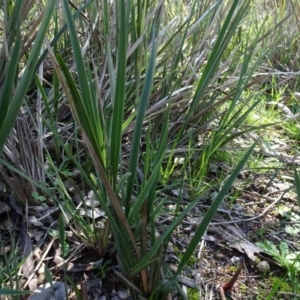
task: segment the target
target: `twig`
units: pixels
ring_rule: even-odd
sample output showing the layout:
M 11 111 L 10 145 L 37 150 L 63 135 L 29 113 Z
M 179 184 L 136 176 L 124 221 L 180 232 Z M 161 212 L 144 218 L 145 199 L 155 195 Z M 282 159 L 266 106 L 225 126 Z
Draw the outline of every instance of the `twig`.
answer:
M 226 297 L 225 296 L 223 287 L 222 286 L 219 288 L 220 296 L 221 300 L 226 300 Z
M 273 207 L 281 200 L 283 196 L 286 192 L 285 190 L 278 198 L 274 199 L 267 197 L 270 199 L 272 199 L 273 202 L 266 208 L 264 210 L 262 213 L 254 217 L 245 219 L 238 219 L 230 221 L 220 222 L 214 223 L 210 223 L 210 225 L 218 225 L 229 224 L 233 224 L 241 222 L 249 222 L 260 218 L 263 216 Z
M 26 282 L 24 286 L 25 289 L 29 283 L 36 274 L 36 271 L 38 271 L 42 264 L 44 260 L 51 248 L 54 242 L 57 238 L 58 237 L 53 237 L 49 244 L 48 244 L 47 248 L 39 261 L 31 275 Z

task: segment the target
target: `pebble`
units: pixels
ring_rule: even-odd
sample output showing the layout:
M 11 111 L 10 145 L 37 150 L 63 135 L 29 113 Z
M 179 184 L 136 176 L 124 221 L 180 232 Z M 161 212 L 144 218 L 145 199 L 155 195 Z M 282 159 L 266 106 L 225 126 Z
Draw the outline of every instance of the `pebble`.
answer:
M 130 292 L 127 288 L 126 290 L 120 290 L 117 292 L 120 299 L 126 299 L 130 297 L 131 295 L 130 296 Z
M 268 262 L 266 261 L 260 261 L 256 266 L 259 271 L 263 273 L 266 272 L 268 272 L 270 270 L 270 266 Z

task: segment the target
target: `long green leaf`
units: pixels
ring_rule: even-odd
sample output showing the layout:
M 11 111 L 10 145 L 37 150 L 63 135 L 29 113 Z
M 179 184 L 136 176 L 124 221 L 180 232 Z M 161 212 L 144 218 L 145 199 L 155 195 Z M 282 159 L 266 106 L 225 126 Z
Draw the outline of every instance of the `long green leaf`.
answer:
M 13 290 L 2 288 L 0 288 L 0 295 L 24 295 L 33 293 L 31 291 L 27 291 Z
M 65 24 L 58 32 L 51 41 L 50 44 L 51 47 L 54 47 L 57 43 L 67 28 L 67 24 Z M 94 0 L 88 0 L 73 14 L 73 18 L 75 19 L 79 17 L 83 10 L 87 8 L 90 4 L 94 2 Z M 36 65 L 36 71 L 48 54 L 48 49 L 46 48 L 40 57 Z
M 7 138 L 13 126 L 26 93 L 29 86 L 32 81 L 36 68 L 36 66 L 41 48 L 44 40 L 53 11 L 56 4 L 56 0 L 51 0 L 53 1 L 49 1 L 45 9 L 44 16 L 31 51 L 29 58 L 28 58 L 25 70 L 13 96 L 10 107 L 3 123 L 5 127 L 0 128 L 0 153 L 2 153 L 3 148 Z
M 193 113 L 198 104 L 199 99 L 203 96 L 206 90 L 210 83 L 211 79 L 219 67 L 220 62 L 223 54 L 231 38 L 236 31 L 237 27 L 244 16 L 250 3 L 250 0 L 245 0 L 236 13 L 237 8 L 240 4 L 240 0 L 234 0 L 232 4 L 220 31 L 218 34 L 218 37 L 210 54 L 206 65 L 200 80 L 199 80 L 196 91 L 189 110 L 188 117 Z
M 66 18 L 68 29 L 70 32 L 70 38 L 77 70 L 81 96 L 80 98 L 76 98 L 76 105 L 80 105 L 80 110 L 76 110 L 77 118 L 78 116 L 81 125 L 85 125 L 85 122 L 89 121 L 89 125 L 85 126 L 85 130 L 99 158 L 105 168 L 106 162 L 106 158 L 104 149 L 103 134 L 97 101 L 92 95 L 90 88 L 92 84 L 91 80 L 89 81 L 81 51 L 81 50 L 74 22 L 73 17 L 70 10 L 68 0 L 63 0 L 63 2 Z
M 134 218 L 137 218 L 141 209 L 142 205 L 147 197 L 147 196 L 152 188 L 153 190 L 153 186 L 157 179 L 160 169 L 162 163 L 164 158 L 163 154 L 153 169 L 150 177 L 144 186 L 139 195 L 128 216 L 128 220 L 130 224 Z M 154 185 L 154 189 L 155 191 L 155 187 Z
M 144 84 L 142 92 L 135 125 L 134 132 L 131 149 L 129 163 L 129 171 L 132 175 L 128 181 L 126 194 L 125 211 L 126 217 L 129 213 L 129 210 L 131 199 L 132 190 L 135 178 L 137 164 L 139 153 L 138 155 L 140 141 L 143 125 L 145 113 L 150 95 L 153 82 L 154 73 L 155 69 L 155 65 L 157 50 L 157 40 L 158 32 L 162 10 L 162 6 L 158 12 L 156 20 L 153 24 L 152 41 L 152 49 L 150 59 L 147 70 Z
M 86 71 L 81 51 L 81 48 L 78 40 L 77 33 L 74 22 L 73 17 L 70 10 L 68 0 L 62 0 L 63 4 L 67 23 L 68 29 L 70 32 L 70 38 L 72 46 L 73 53 L 75 60 L 77 70 L 78 74 L 78 78 L 80 87 L 80 90 L 82 94 L 82 98 L 88 103 L 92 103 L 90 90 L 89 87 L 89 83 L 87 78 Z
M 5 120 L 5 118 L 8 112 L 10 101 L 13 91 L 13 87 L 16 77 L 17 68 L 19 63 L 19 56 L 22 44 L 21 38 L 17 38 L 7 67 L 7 70 L 3 87 L 3 89 L 0 94 L 0 130 L 3 130 L 3 124 Z
M 127 40 L 127 28 L 126 24 L 127 14 L 125 3 L 126 2 L 122 0 L 118 0 L 118 14 L 117 18 L 118 22 L 118 46 L 117 53 L 118 57 L 117 66 L 117 70 L 116 89 L 114 93 L 113 110 L 112 128 L 111 137 L 111 161 L 113 180 L 113 189 L 115 190 L 117 183 L 118 165 L 119 167 L 122 133 L 122 129 L 124 109 L 125 95 L 126 71 L 126 62 Z

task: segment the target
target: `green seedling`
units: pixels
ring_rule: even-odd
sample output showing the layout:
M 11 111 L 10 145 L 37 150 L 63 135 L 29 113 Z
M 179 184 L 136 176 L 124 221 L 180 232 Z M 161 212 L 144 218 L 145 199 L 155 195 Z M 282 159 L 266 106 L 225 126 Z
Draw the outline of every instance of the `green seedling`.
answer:
M 288 276 L 292 278 L 300 272 L 300 252 L 291 252 L 287 243 L 285 242 L 281 242 L 278 249 L 271 241 L 266 241 L 262 243 L 256 243 L 257 246 L 270 255 L 274 258 L 274 260 L 278 262 L 281 266 L 287 270 L 288 274 Z

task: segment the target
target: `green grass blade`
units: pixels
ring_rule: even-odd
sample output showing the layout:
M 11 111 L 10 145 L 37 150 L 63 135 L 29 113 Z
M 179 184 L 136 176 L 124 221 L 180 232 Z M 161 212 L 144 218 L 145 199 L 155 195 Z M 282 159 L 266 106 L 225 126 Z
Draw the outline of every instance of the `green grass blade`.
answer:
M 13 290 L 2 288 L 0 288 L 0 295 L 24 295 L 33 293 L 31 291 L 27 291 Z
M 70 38 L 72 46 L 73 53 L 77 69 L 80 88 L 81 94 L 82 92 L 82 97 L 88 103 L 92 103 L 91 99 L 91 95 L 89 87 L 89 84 L 83 59 L 80 46 L 77 35 L 77 33 L 72 15 L 69 6 L 69 2 L 66 0 L 62 0 L 63 4 L 67 23 L 68 29 L 70 33 Z M 93 116 L 95 112 L 91 115 Z
M 16 78 L 16 74 L 19 62 L 19 56 L 22 44 L 21 38 L 17 38 L 7 67 L 7 71 L 3 87 L 3 89 L 0 94 L 0 130 L 2 129 L 5 118 L 8 112 L 10 100 L 12 96 L 13 88 L 14 83 Z
M 157 39 L 159 26 L 162 6 L 158 13 L 156 20 L 153 24 L 152 39 L 152 49 L 145 80 L 142 92 L 135 125 L 133 138 L 129 162 L 129 171 L 132 175 L 129 179 L 127 186 L 125 208 L 125 214 L 128 215 L 131 198 L 132 190 L 135 178 L 138 156 L 140 140 L 143 126 L 144 118 L 150 95 L 153 82 L 154 73 L 156 64 L 157 44 Z
M 164 156 L 161 156 L 160 159 L 155 166 L 151 173 L 151 175 L 141 191 L 135 203 L 130 211 L 128 218 L 129 223 L 131 223 L 134 218 L 138 218 L 139 213 L 141 209 L 142 205 L 147 197 L 147 196 L 151 190 L 155 189 L 154 183 L 158 181 L 157 180 L 162 162 L 163 162 Z
M 13 96 L 8 112 L 3 123 L 5 124 L 5 128 L 0 128 L 0 153 L 2 152 L 5 142 L 13 126 L 26 93 L 29 86 L 32 81 L 35 72 L 40 50 L 42 46 L 54 8 L 56 4 L 55 0 L 49 1 L 45 9 L 44 16 L 39 29 L 29 57 L 27 61 L 25 70 Z
M 163 125 L 161 130 L 161 134 L 160 139 L 158 143 L 159 146 L 157 151 L 155 160 L 153 164 L 154 166 L 159 165 L 161 169 L 162 161 L 160 163 L 160 158 L 165 158 L 165 156 L 167 145 L 168 131 L 169 121 L 170 111 L 170 107 L 168 104 L 168 108 L 165 117 Z M 153 212 L 154 206 L 155 197 L 156 193 L 159 174 L 157 174 L 157 177 L 153 185 L 151 190 L 149 191 L 148 198 L 148 217 Z
M 104 168 L 106 164 L 106 155 L 105 155 L 103 131 L 101 124 L 98 106 L 95 98 L 92 94 L 90 88 L 93 84 L 90 78 L 87 73 L 82 55 L 80 46 L 73 18 L 69 6 L 68 1 L 64 0 L 63 2 L 67 23 L 68 28 L 70 33 L 70 37 L 75 61 L 77 70 L 81 96 L 74 99 L 73 104 L 81 109 L 76 109 L 76 113 L 78 118 L 79 123 L 83 126 L 85 131 L 93 146 Z M 64 75 L 68 74 L 68 83 L 70 83 L 71 76 L 69 71 L 64 67 Z M 89 122 L 89 125 L 84 123 Z
M 51 47 L 54 47 L 57 43 L 67 28 L 67 24 L 65 24 L 57 33 L 51 41 L 50 44 Z M 88 7 L 94 0 L 89 0 L 80 7 L 78 9 L 73 15 L 74 20 L 75 19 L 79 17 L 82 11 Z M 45 59 L 48 54 L 48 49 L 46 48 L 40 57 L 38 61 L 36 66 L 36 70 L 38 69 L 41 64 Z
M 117 18 L 118 22 L 118 48 L 117 53 L 118 57 L 117 66 L 117 70 L 116 89 L 114 94 L 113 111 L 111 139 L 111 161 L 113 180 L 113 189 L 115 189 L 117 184 L 118 167 L 119 165 L 122 134 L 122 129 L 124 109 L 125 95 L 126 71 L 126 61 L 127 39 L 127 28 L 126 24 L 127 18 L 127 13 L 125 3 L 123 0 L 118 0 L 118 14 Z
M 200 80 L 199 80 L 196 91 L 189 110 L 188 116 L 190 116 L 198 105 L 199 99 L 205 94 L 206 90 L 209 85 L 212 78 L 219 67 L 220 62 L 225 49 L 228 45 L 230 39 L 236 31 L 237 27 L 244 16 L 246 12 L 249 5 L 250 1 L 246 0 L 241 6 L 235 16 L 234 14 L 240 2 L 239 0 L 234 0 L 229 11 L 220 31 L 218 34 L 218 37 L 210 54 L 206 65 Z

